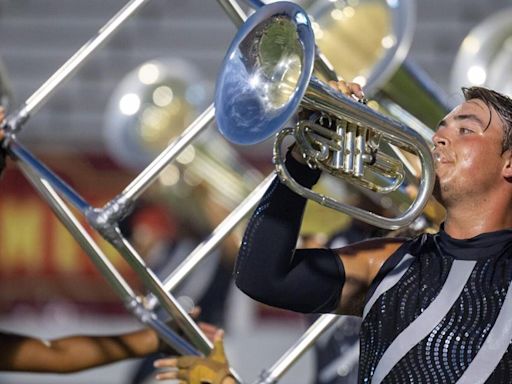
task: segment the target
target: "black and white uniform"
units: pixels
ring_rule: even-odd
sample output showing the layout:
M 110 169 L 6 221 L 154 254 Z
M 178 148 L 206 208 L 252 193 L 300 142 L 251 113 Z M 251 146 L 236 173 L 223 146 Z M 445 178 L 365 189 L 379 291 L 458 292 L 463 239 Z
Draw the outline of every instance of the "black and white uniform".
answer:
M 370 289 L 364 310 L 361 332 L 360 383 L 383 383 L 512 383 L 512 351 L 510 346 L 512 338 L 512 230 L 506 230 L 483 234 L 468 240 L 455 240 L 442 230 L 436 235 L 423 235 L 402 245 L 384 265 Z
M 512 383 L 512 351 L 510 347 L 512 336 L 512 229 L 483 234 L 468 240 L 451 239 L 442 229 L 437 235 L 424 235 L 405 242 L 384 264 L 369 289 L 364 310 L 360 338 L 360 361 L 359 382 L 375 384 L 435 383 L 442 384 Z M 270 305 L 301 312 L 325 313 L 334 311 L 338 306 L 345 277 L 344 267 L 335 251 L 327 249 L 295 249 L 303 211 L 306 201 L 275 180 L 251 218 L 243 240 L 235 271 L 237 287 L 255 299 Z M 311 187 L 320 175 L 288 157 L 287 166 L 293 177 L 307 187 Z

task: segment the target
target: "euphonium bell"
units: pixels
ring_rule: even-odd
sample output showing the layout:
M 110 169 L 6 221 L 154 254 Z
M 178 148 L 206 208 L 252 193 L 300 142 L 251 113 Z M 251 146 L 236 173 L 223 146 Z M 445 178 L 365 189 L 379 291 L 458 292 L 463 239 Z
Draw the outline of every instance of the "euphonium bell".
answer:
M 215 102 L 217 124 L 221 133 L 230 141 L 237 144 L 255 144 L 279 132 L 274 147 L 274 161 L 277 172 L 282 181 L 298 194 L 358 219 L 383 228 L 394 229 L 408 225 L 421 213 L 431 194 L 434 183 L 433 159 L 427 142 L 414 130 L 373 110 L 365 105 L 339 93 L 312 76 L 315 53 L 314 35 L 307 13 L 295 3 L 279 2 L 262 7 L 248 19 L 234 39 L 225 57 L 217 83 Z M 386 143 L 418 156 L 421 162 L 422 173 L 420 185 L 415 199 L 406 211 L 398 217 L 389 218 L 345 204 L 301 186 L 289 174 L 284 165 L 281 145 L 286 135 L 293 135 L 309 167 L 322 169 L 330 174 L 379 193 L 387 193 L 400 188 L 405 177 L 403 166 L 398 159 L 382 152 L 381 143 Z M 282 128 L 299 109 L 299 104 L 308 117 L 298 122 L 295 128 Z

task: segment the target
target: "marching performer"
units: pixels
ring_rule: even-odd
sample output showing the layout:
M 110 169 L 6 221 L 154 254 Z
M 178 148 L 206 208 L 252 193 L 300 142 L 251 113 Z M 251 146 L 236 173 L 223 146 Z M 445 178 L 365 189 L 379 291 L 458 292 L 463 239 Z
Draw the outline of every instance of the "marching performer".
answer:
M 359 383 L 512 383 L 512 283 L 512 100 L 497 92 L 481 87 L 463 89 L 465 101 L 452 110 L 440 123 L 433 138 L 436 169 L 435 197 L 447 208 L 445 220 L 438 233 L 421 235 L 411 239 L 371 239 L 336 249 L 295 249 L 306 200 L 291 191 L 276 178 L 254 213 L 246 230 L 236 265 L 235 276 L 238 287 L 252 298 L 267 304 L 299 312 L 337 313 L 361 316 L 362 320 Z M 316 183 L 321 173 L 305 165 L 296 146 L 287 156 L 287 166 L 293 177 L 309 189 Z M 342 83 L 337 87 L 346 94 L 362 97 L 359 85 Z M 181 378 L 187 377 L 186 368 L 181 368 Z M 174 363 L 180 367 L 180 358 Z

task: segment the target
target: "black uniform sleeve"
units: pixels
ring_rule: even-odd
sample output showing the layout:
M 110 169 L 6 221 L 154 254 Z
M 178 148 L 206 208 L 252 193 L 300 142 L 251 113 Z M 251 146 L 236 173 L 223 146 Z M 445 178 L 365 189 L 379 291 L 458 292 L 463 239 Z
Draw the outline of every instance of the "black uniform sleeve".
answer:
M 236 284 L 241 290 L 254 299 L 269 305 L 300 312 L 330 312 L 337 308 L 344 279 L 344 270 L 340 258 L 331 249 L 295 249 L 306 201 L 280 182 L 277 176 L 261 201 L 250 220 L 244 236 L 235 269 Z M 296 161 L 288 153 L 286 164 L 291 175 L 300 183 L 309 188 L 318 180 L 321 172 L 312 170 Z

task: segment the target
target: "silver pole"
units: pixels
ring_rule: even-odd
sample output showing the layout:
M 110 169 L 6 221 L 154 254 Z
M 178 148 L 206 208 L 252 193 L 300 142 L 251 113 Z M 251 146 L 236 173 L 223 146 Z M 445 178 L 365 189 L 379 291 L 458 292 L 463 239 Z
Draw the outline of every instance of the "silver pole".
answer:
M 242 25 L 247 18 L 247 16 L 236 1 L 232 0 L 217 0 L 228 16 L 238 29 Z
M 148 268 L 129 242 L 125 240 L 116 227 L 117 239 L 110 241 L 136 271 L 156 297 L 164 309 L 169 313 L 192 342 L 205 355 L 209 355 L 214 346 L 197 325 L 183 309 L 170 292 L 165 290 L 162 283 L 156 276 L 151 269 Z M 230 367 L 230 371 L 238 384 L 243 382 L 235 370 Z
M 171 291 L 176 288 L 198 263 L 202 261 L 255 206 L 261 199 L 275 177 L 275 173 L 271 173 L 245 198 L 243 202 L 226 217 L 215 229 L 208 238 L 198 245 L 189 255 L 164 281 L 164 290 Z
M 131 245 L 122 235 L 117 227 L 117 223 L 105 222 L 101 222 L 102 217 L 99 216 L 100 226 L 97 219 L 88 222 L 108 241 L 114 246 L 128 263 L 133 267 L 135 271 L 148 288 L 158 299 L 163 308 L 175 319 L 184 332 L 203 354 L 207 355 L 212 350 L 213 345 L 207 338 L 197 325 L 181 307 L 171 293 L 164 290 L 162 282 L 158 279 L 152 270 L 146 266 L 145 262 Z M 92 217 L 90 213 L 94 211 L 87 202 L 78 195 L 75 191 L 43 165 L 31 153 L 18 143 L 12 135 L 9 150 L 20 162 L 20 164 L 27 164 L 34 173 L 39 175 L 48 180 L 52 187 L 56 187 L 65 197 L 85 215 L 88 220 Z M 33 182 L 36 187 L 40 184 Z M 40 193 L 44 193 L 43 189 Z M 133 305 L 132 301 L 129 305 Z
M 49 169 L 19 142 L 17 140 L 12 134 L 7 145 L 10 153 L 14 154 L 17 160 L 28 166 L 42 178 L 48 181 L 52 186 L 55 189 L 62 195 L 76 208 L 84 215 L 91 208 L 90 204 L 84 199 L 71 187 Z
M 155 180 L 167 164 L 174 160 L 183 149 L 188 145 L 213 121 L 215 114 L 214 104 L 212 103 L 206 109 L 196 120 L 186 128 L 179 137 L 153 160 L 121 193 L 100 209 L 91 210 L 87 215 L 89 220 L 97 227 L 104 225 L 106 223 L 113 223 L 117 222 L 125 216 L 130 210 L 132 204 Z M 246 18 L 246 16 L 236 1 L 232 0 L 218 0 L 220 4 L 236 25 L 241 25 Z
M 58 86 L 62 83 L 76 71 L 95 50 L 105 44 L 110 36 L 117 31 L 124 21 L 134 14 L 137 10 L 149 0 L 133 0 L 128 3 L 99 30 L 96 36 L 92 38 L 88 41 L 70 58 L 37 90 L 27 99 L 22 107 L 15 112 L 13 117 L 9 116 L 7 120 L 7 124 L 11 130 L 18 130 L 21 126 L 29 117 L 34 112 L 45 102 Z
M 197 135 L 204 131 L 213 119 L 215 114 L 213 102 L 199 117 L 182 132 L 180 136 L 153 160 L 151 164 L 147 167 L 119 194 L 101 208 L 90 208 L 85 215 L 90 224 L 101 233 L 107 233 L 132 210 L 134 200 L 138 198 L 155 180 L 167 164 L 174 160 L 183 150 L 187 146 L 195 139 Z
M 195 349 L 186 341 L 179 336 L 153 313 L 145 308 L 135 293 L 111 263 L 73 214 L 48 181 L 43 178 L 29 165 L 20 160 L 18 163 L 21 170 L 34 187 L 49 204 L 56 215 L 87 254 L 98 269 L 103 275 L 121 299 L 127 309 L 131 311 L 141 322 L 149 326 L 157 332 L 166 343 L 172 347 L 179 353 L 189 355 L 187 354 L 199 355 L 199 352 Z
M 95 265 L 111 284 L 124 303 L 127 303 L 136 299 L 136 295 L 129 285 L 119 273 L 89 234 L 72 213 L 48 181 L 29 165 L 22 161 L 18 161 L 18 165 L 26 177 L 37 191 L 45 198 L 56 215 L 65 226 L 71 234 L 90 257 Z
M 273 384 L 277 382 L 300 357 L 308 350 L 310 346 L 314 344 L 320 335 L 331 326 L 339 319 L 339 315 L 329 314 L 324 314 L 319 317 L 296 342 L 292 347 L 285 352 L 282 356 L 269 370 L 263 371 L 259 379 L 253 384 Z
M 215 115 L 215 111 L 213 103 L 184 131 L 173 144 L 169 146 L 143 171 L 129 184 L 121 194 L 123 200 L 132 200 L 138 198 L 157 177 L 164 167 L 170 162 L 200 133 L 211 123 Z
M 151 269 L 146 265 L 144 261 L 133 247 L 123 236 L 117 227 L 113 227 L 108 233 L 101 234 L 115 247 L 143 281 L 146 286 L 158 299 L 163 308 L 175 319 L 178 325 L 195 346 L 205 355 L 209 354 L 213 348 L 213 344 L 204 334 L 195 322 L 181 306 L 170 292 L 165 291 L 162 283 Z
M 197 345 L 201 352 L 206 355 L 212 350 L 213 345 L 202 332 L 197 325 L 181 307 L 176 300 L 170 293 L 165 291 L 161 282 L 150 268 L 147 267 L 144 261 L 137 253 L 131 245 L 121 234 L 116 224 L 112 224 L 107 222 L 100 226 L 93 226 L 102 236 L 112 244 L 132 267 L 141 279 L 159 300 L 163 308 L 175 318 L 178 324 L 194 344 Z M 13 138 L 10 142 L 10 151 L 18 159 L 20 164 L 26 165 L 26 169 L 31 170 L 31 173 L 48 180 L 47 183 L 53 187 L 55 185 L 64 196 L 83 213 L 87 213 L 91 210 L 89 204 L 84 200 L 64 182 L 38 161 L 30 152 L 25 149 Z M 40 184 L 35 179 L 33 185 L 51 202 L 51 196 L 46 196 L 46 189 L 39 189 Z M 127 306 L 136 306 L 132 299 Z M 92 259 L 96 260 L 93 253 Z M 71 230 L 72 234 L 76 233 Z M 150 319 L 147 315 L 145 318 Z

